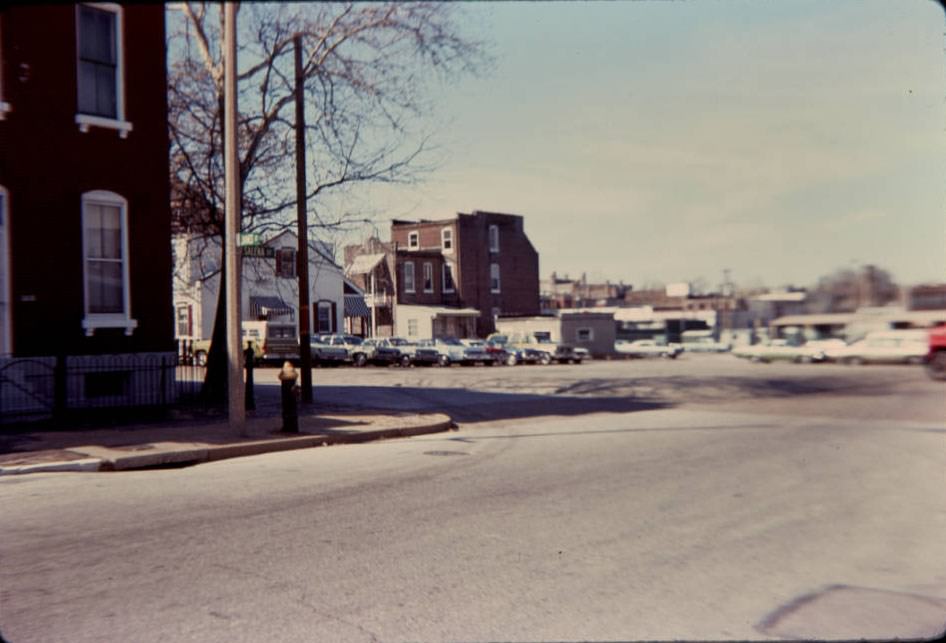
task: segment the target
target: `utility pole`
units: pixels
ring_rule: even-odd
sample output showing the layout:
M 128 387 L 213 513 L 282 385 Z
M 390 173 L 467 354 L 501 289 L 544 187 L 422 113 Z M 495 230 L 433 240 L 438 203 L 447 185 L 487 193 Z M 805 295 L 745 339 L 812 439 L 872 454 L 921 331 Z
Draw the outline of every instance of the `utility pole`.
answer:
M 308 248 L 306 200 L 305 137 L 304 92 L 304 82 L 302 58 L 302 36 L 297 33 L 294 37 L 295 61 L 295 103 L 296 121 L 295 125 L 296 151 L 296 176 L 298 240 L 297 267 L 299 298 L 299 332 L 301 379 L 301 400 L 303 404 L 312 404 L 312 373 L 310 331 L 310 314 Z
M 240 307 L 240 273 L 241 257 L 237 241 L 241 226 L 241 211 L 239 177 L 239 160 L 237 142 L 237 66 L 236 23 L 237 3 L 227 1 L 224 5 L 224 67 L 225 193 L 225 257 L 227 350 L 228 366 L 228 417 L 231 428 L 240 435 L 244 435 L 246 428 Z

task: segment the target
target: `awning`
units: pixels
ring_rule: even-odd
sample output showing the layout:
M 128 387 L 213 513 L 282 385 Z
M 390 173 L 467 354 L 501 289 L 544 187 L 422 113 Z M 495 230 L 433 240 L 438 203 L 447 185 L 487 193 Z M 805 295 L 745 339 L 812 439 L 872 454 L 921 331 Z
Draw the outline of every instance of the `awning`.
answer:
M 360 317 L 365 318 L 370 317 L 370 312 L 363 296 L 355 294 L 344 294 L 344 317 Z
M 278 315 L 289 315 L 290 317 L 294 315 L 294 308 L 283 301 L 278 297 L 270 296 L 250 296 L 250 310 L 252 315 L 257 318 Z
M 357 275 L 371 273 L 377 265 L 386 257 L 382 252 L 381 254 L 376 254 L 360 255 L 355 257 L 351 264 L 346 267 L 345 273 L 349 275 Z

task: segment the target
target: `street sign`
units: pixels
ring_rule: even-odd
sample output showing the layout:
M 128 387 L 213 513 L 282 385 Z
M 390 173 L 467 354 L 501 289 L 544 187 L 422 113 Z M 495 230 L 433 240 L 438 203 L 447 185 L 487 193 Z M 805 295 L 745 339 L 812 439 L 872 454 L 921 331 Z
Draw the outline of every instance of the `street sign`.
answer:
M 250 246 L 256 246 L 261 245 L 262 242 L 260 233 L 240 233 L 238 236 L 238 243 L 241 247 Z
M 242 255 L 245 257 L 268 258 L 275 258 L 275 249 L 267 246 L 252 245 L 242 247 Z

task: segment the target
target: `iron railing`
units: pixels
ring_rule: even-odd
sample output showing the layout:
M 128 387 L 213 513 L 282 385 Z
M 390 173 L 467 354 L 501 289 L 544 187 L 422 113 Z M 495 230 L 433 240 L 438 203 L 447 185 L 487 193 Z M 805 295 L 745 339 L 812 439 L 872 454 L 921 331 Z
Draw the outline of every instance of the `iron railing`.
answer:
M 196 364 L 187 346 L 179 344 L 177 352 L 135 353 L 126 354 L 0 358 L 0 424 L 6 424 L 44 420 L 60 420 L 81 415 L 122 410 L 167 412 L 175 409 L 208 410 L 201 396 L 206 368 Z

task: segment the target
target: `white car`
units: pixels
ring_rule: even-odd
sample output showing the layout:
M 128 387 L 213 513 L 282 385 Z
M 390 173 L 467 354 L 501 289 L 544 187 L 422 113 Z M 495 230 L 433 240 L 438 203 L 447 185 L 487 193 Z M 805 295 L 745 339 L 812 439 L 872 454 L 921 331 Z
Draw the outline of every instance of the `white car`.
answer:
M 731 352 L 734 356 L 748 359 L 755 362 L 788 361 L 804 363 L 824 361 L 826 356 L 824 350 L 816 345 L 801 344 L 784 339 L 775 339 L 758 344 L 735 347 Z
M 868 334 L 865 338 L 848 345 L 826 349 L 826 355 L 829 360 L 849 364 L 876 363 L 905 363 L 918 364 L 922 363 L 929 350 L 928 338 L 925 331 L 918 332 L 908 331 L 881 331 Z
M 654 340 L 636 340 L 632 341 L 620 339 L 615 341 L 615 351 L 620 354 L 630 357 L 636 357 L 640 358 L 651 357 L 660 357 L 674 359 L 682 352 L 682 348 L 677 344 L 661 344 Z

